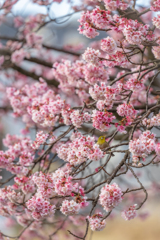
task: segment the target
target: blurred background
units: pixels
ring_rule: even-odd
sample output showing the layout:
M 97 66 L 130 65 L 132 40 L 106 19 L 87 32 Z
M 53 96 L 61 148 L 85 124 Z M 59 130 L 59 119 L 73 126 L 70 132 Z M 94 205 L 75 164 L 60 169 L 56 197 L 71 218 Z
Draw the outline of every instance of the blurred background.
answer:
M 149 194 L 149 199 L 140 212 L 137 218 L 133 220 L 127 222 L 121 218 L 120 214 L 112 215 L 108 218 L 107 222 L 106 229 L 101 232 L 90 233 L 88 239 L 89 240 L 93 239 L 94 240 L 133 240 L 160 240 L 160 193 L 160 187 L 158 187 L 160 182 L 156 182 L 157 194 L 153 199 Z M 79 25 L 78 20 L 80 16 L 80 13 L 76 13 L 70 16 L 62 17 L 69 14 L 73 12 L 68 1 L 64 1 L 60 4 L 54 3 L 50 11 L 50 17 L 58 19 L 54 22 L 49 24 L 38 32 L 43 36 L 44 43 L 50 46 L 60 47 L 65 46 L 67 50 L 71 45 L 79 46 L 79 51 L 82 52 L 89 45 L 94 41 L 99 40 L 107 36 L 104 32 L 97 37 L 93 40 L 88 39 L 84 36 L 79 34 L 77 30 Z M 21 16 L 25 18 L 30 15 L 41 13 L 46 14 L 46 8 L 35 4 L 33 5 L 30 0 L 19 0 L 15 6 L 13 10 L 15 16 Z M 4 117 L 2 115 L 2 124 L 0 136 L 0 143 L 2 143 L 2 139 L 7 133 L 14 134 L 20 134 L 20 130 L 24 127 L 23 123 L 19 120 L 13 118 L 11 114 Z M 0 34 L 10 37 L 14 37 L 17 31 L 13 25 L 13 17 L 8 15 L 7 22 L 0 24 Z M 147 170 L 148 172 L 142 176 L 145 182 L 146 187 L 147 186 L 149 177 L 154 183 L 156 179 L 160 179 L 159 169 L 155 166 Z M 7 228 L 5 225 L 6 219 L 2 217 L 0 219 L 0 228 L 4 233 L 13 232 L 8 223 Z M 146 5 L 150 2 L 148 1 L 141 0 L 136 2 L 140 5 Z M 52 53 L 56 56 L 60 56 L 64 57 L 65 56 L 56 51 Z M 116 155 L 114 161 L 116 162 L 120 155 Z M 8 177 L 7 173 L 3 172 L 4 177 Z M 126 176 L 130 182 L 130 176 L 126 175 Z M 34 132 L 30 134 L 34 136 Z M 1 150 L 2 148 L 2 144 L 0 144 Z M 64 239 L 62 235 L 60 239 Z

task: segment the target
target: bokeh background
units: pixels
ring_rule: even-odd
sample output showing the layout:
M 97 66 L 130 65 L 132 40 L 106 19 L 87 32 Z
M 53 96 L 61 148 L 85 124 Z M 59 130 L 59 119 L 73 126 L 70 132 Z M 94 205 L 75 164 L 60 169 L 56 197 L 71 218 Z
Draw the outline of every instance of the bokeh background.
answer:
M 154 198 L 149 195 L 149 200 L 144 206 L 137 218 L 133 220 L 127 222 L 121 218 L 120 214 L 112 215 L 107 221 L 106 229 L 101 232 L 90 233 L 88 239 L 89 240 L 144 240 L 160 240 L 160 193 L 159 195 L 160 186 L 157 190 L 157 194 Z M 80 13 L 76 13 L 68 17 L 61 17 L 73 12 L 68 1 L 64 1 L 60 4 L 54 3 L 50 11 L 50 18 L 58 18 L 56 21 L 49 24 L 47 26 L 40 30 L 40 33 L 43 37 L 45 44 L 52 46 L 60 47 L 70 45 L 82 45 L 81 52 L 92 42 L 96 40 L 100 40 L 101 38 L 106 37 L 106 33 L 102 33 L 97 37 L 93 40 L 88 39 L 78 33 L 77 29 L 79 24 L 77 20 L 80 16 Z M 20 15 L 25 18 L 29 15 L 33 15 L 37 13 L 41 13 L 46 14 L 46 8 L 35 4 L 33 5 L 30 0 L 19 0 L 15 6 L 13 10 L 15 17 Z M 14 119 L 11 114 L 10 115 L 2 117 L 2 125 L 0 135 L 0 143 L 2 139 L 7 133 L 14 134 L 20 134 L 20 129 L 24 127 L 22 122 L 18 119 Z M 13 37 L 16 35 L 16 30 L 13 25 L 13 17 L 8 15 L 7 22 L 0 24 L 0 34 L 3 35 Z M 147 175 L 144 178 L 145 183 L 146 187 L 148 185 L 147 178 L 152 178 L 153 182 L 158 179 L 159 183 L 156 184 L 160 184 L 160 175 L 159 170 L 155 165 L 155 167 L 148 169 Z M 1 231 L 11 234 L 16 232 L 11 228 L 9 223 L 5 227 L 6 219 L 0 216 L 0 229 Z M 136 1 L 140 5 L 148 5 L 149 1 L 139 0 L 141 1 Z M 61 53 L 53 52 L 54 56 L 57 56 Z M 3 171 L 4 178 L 7 177 L 7 173 Z M 129 175 L 125 177 L 130 181 Z M 120 158 L 117 154 L 115 158 Z M 61 239 L 64 239 L 63 235 L 61 235 Z M 2 144 L 0 144 L 0 147 L 2 149 Z M 34 137 L 34 131 L 32 134 Z

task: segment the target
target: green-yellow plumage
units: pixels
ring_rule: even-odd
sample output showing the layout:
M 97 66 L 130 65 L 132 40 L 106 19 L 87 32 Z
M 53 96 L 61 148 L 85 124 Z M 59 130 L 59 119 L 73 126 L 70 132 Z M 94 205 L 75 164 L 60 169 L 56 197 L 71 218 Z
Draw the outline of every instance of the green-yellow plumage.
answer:
M 102 150 L 108 147 L 109 147 L 109 145 L 107 141 L 106 143 L 105 136 L 100 136 L 98 139 L 97 143 L 99 146 L 101 150 L 102 148 Z M 110 155 L 115 156 L 113 153 Z M 109 151 L 111 151 L 110 149 Z
M 109 145 L 107 141 L 106 143 L 105 136 L 100 136 L 98 139 L 97 143 L 101 149 L 103 149 L 109 147 Z

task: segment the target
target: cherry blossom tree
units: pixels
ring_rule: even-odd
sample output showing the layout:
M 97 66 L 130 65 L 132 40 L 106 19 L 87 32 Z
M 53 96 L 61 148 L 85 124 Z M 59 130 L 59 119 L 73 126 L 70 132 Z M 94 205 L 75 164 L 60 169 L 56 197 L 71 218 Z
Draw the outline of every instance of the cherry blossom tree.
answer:
M 134 0 L 120 0 L 84 1 L 77 4 L 70 2 L 72 12 L 61 17 L 69 17 L 80 11 L 79 25 L 78 32 L 87 38 L 96 39 L 84 49 L 74 46 L 60 48 L 44 44 L 40 31 L 52 22 L 56 22 L 57 18 L 51 18 L 50 9 L 57 1 L 60 5 L 62 0 L 32 0 L 33 4 L 47 8 L 47 14 L 38 13 L 25 18 L 14 14 L 14 8 L 19 0 L 8 0 L 0 2 L 0 24 L 6 23 L 8 15 L 13 17 L 14 26 L 17 30 L 16 36 L 11 38 L 0 34 L 0 71 L 2 80 L 0 85 L 1 97 L 0 114 L 5 118 L 12 112 L 13 117 L 22 120 L 25 126 L 21 131 L 21 136 L 7 134 L 3 140 L 4 150 L 0 150 L 0 168 L 10 173 L 10 177 L 5 181 L 1 176 L 0 185 L 0 212 L 15 229 L 18 224 L 23 227 L 17 236 L 7 235 L 1 232 L 0 239 L 49 239 L 59 239 L 59 231 L 71 239 L 87 239 L 90 230 L 99 231 L 104 229 L 111 215 L 115 213 L 121 216 L 127 221 L 137 217 L 149 195 L 153 196 L 157 193 L 160 186 L 157 179 L 150 179 L 150 184 L 146 187 L 143 181 L 143 174 L 149 169 L 154 166 L 158 167 L 160 160 L 160 144 L 159 140 L 160 120 L 160 87 L 159 83 L 160 63 L 160 17 L 157 13 L 160 9 L 160 0 L 152 0 L 148 7 L 141 6 Z M 97 139 L 105 135 L 105 146 L 101 144 Z M 102 32 L 107 35 L 99 41 L 96 37 Z M 32 131 L 36 132 L 34 140 L 31 136 Z M 55 55 L 55 51 L 62 55 Z

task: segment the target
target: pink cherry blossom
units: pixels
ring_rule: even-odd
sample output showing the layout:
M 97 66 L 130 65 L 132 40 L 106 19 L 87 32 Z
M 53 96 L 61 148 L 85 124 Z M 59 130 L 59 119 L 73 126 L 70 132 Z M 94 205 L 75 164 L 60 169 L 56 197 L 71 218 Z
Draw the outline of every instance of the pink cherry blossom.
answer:
M 80 209 L 80 205 L 75 202 L 74 200 L 68 201 L 69 200 L 64 200 L 60 209 L 61 212 L 66 215 L 74 215 L 78 213 Z
M 136 116 L 137 111 L 135 110 L 132 104 L 128 104 L 124 103 L 124 104 L 118 106 L 117 111 L 117 113 L 121 116 L 129 116 L 135 118 Z
M 111 210 L 119 204 L 122 200 L 122 192 L 121 190 L 116 183 L 111 184 L 113 185 L 106 184 L 101 190 L 99 199 L 100 203 L 107 212 Z
M 100 54 L 99 50 L 95 50 L 91 48 L 87 48 L 87 49 L 83 55 L 83 59 L 87 62 L 94 63 L 92 64 L 97 64 L 99 61 Z
M 137 204 L 133 204 L 135 205 L 128 207 L 130 208 L 126 210 L 121 213 L 121 215 L 126 221 L 129 220 L 134 219 L 137 215 L 136 208 Z
M 149 131 L 146 131 L 142 133 L 138 139 L 132 140 L 130 141 L 129 145 L 129 149 L 133 156 L 133 160 L 134 164 L 139 163 L 140 159 L 140 158 L 145 159 L 153 150 L 154 152 L 155 146 L 155 135 Z
M 101 40 L 101 49 L 105 52 L 110 55 L 115 54 L 117 50 L 117 45 L 114 39 L 110 37 L 108 37 L 106 38 Z
M 90 217 L 89 215 L 87 218 L 89 221 L 90 227 L 92 231 L 100 231 L 104 229 L 106 225 L 106 221 L 101 219 L 103 218 L 103 217 L 102 213 L 98 212 L 100 213 L 95 214 L 92 216 Z
M 55 239 L 64 238 L 69 236 L 82 239 L 88 239 L 89 226 L 92 232 L 104 230 L 108 216 L 112 218 L 120 215 L 119 208 L 123 219 L 130 220 L 141 214 L 137 213 L 146 201 L 151 199 L 159 193 L 159 185 L 156 174 L 152 170 L 154 177 L 145 174 L 145 168 L 154 170 L 151 166 L 160 167 L 160 142 L 159 138 L 160 114 L 160 93 L 158 83 L 159 74 L 160 42 L 159 32 L 160 26 L 160 16 L 154 13 L 160 11 L 160 0 L 152 0 L 146 7 L 142 2 L 140 7 L 138 2 L 129 0 L 85 0 L 80 3 L 75 2 L 68 2 L 69 12 L 64 8 L 61 15 L 53 16 L 52 10 L 58 3 L 63 8 L 63 0 L 32 0 L 33 14 L 25 15 L 18 0 L 7 0 L 0 3 L 1 14 L 0 23 L 3 28 L 7 26 L 8 32 L 0 35 L 0 69 L 1 73 L 0 94 L 0 129 L 2 138 L 0 156 L 0 215 L 7 219 L 6 227 L 16 229 L 18 224 L 23 227 L 17 235 L 0 232 L 0 239 L 16 238 L 20 240 L 33 239 Z M 70 31 L 76 13 L 80 12 L 78 33 L 82 35 L 77 43 L 77 36 L 70 42 L 72 35 Z M 98 143 L 102 135 L 108 144 L 107 148 Z M 13 35 L 9 32 L 11 21 L 16 29 Z M 59 38 L 58 31 L 64 27 L 62 34 L 62 41 L 57 42 Z M 56 27 L 53 37 L 52 30 L 52 25 L 63 24 Z M 30 5 L 26 5 L 26 12 Z M 127 202 L 132 202 L 131 207 Z M 94 40 L 87 40 L 86 37 Z M 69 25 L 66 23 L 70 19 Z
M 100 148 L 99 147 L 95 142 L 94 137 L 87 136 L 89 137 L 80 136 L 80 137 L 74 140 L 66 146 L 66 144 L 63 144 L 58 150 L 58 156 L 65 161 L 68 161 L 70 164 L 75 165 L 85 162 L 88 159 L 95 161 L 96 161 L 100 160 L 103 156 L 104 155 Z
M 104 132 L 108 130 L 111 126 L 110 124 L 113 120 L 114 118 L 115 120 L 115 116 L 113 116 L 113 114 L 106 111 L 107 112 L 102 112 L 95 110 L 94 109 L 92 116 L 93 120 L 91 121 L 93 121 L 93 125 L 94 127 L 102 132 Z
M 160 11 L 160 1 L 158 0 L 153 0 L 151 3 L 151 7 L 150 8 L 151 10 L 156 12 L 159 11 Z
M 108 10 L 113 11 L 117 10 L 117 8 L 120 8 L 122 10 L 126 10 L 128 7 L 128 3 L 131 1 L 126 1 L 126 2 L 119 0 L 111 1 L 113 0 L 104 0 L 105 6 Z
M 27 204 L 26 202 L 28 210 L 31 212 L 33 218 L 38 221 L 43 219 L 44 218 L 48 216 L 53 216 L 55 212 L 55 206 L 50 204 L 51 203 L 47 200 L 41 197 L 35 196 L 33 196 L 29 201 L 28 199 Z

